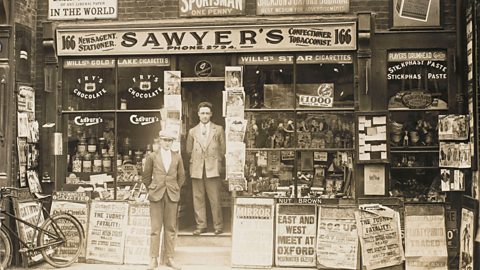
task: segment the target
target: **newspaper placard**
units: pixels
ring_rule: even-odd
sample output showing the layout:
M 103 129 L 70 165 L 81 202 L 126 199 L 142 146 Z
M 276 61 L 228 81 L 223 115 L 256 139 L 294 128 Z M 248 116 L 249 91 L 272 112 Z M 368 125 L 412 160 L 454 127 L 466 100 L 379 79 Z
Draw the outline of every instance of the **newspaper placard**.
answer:
M 230 88 L 226 90 L 225 108 L 226 116 L 227 117 L 245 118 L 244 117 L 244 105 L 245 95 L 243 87 L 238 87 L 240 88 Z
M 128 218 L 128 203 L 122 202 L 92 201 L 90 213 L 90 218 L 88 226 L 87 247 L 87 252 L 86 256 L 87 262 L 90 260 L 106 262 L 119 264 L 123 263 L 124 251 L 125 227 L 126 229 Z
M 405 205 L 405 246 L 406 270 L 437 269 L 448 269 L 448 258 L 446 238 L 445 215 L 443 205 Z
M 243 86 L 243 70 L 242 66 L 226 66 L 225 69 L 225 89 L 235 88 L 239 88 Z
M 53 215 L 60 213 L 67 213 L 73 215 L 79 221 L 82 226 L 85 233 L 88 231 L 89 205 L 85 202 L 82 203 L 80 202 L 65 201 L 53 200 L 52 205 L 50 210 L 50 214 Z M 67 254 L 66 258 L 71 256 L 70 250 L 74 251 L 79 247 L 73 246 L 75 247 L 62 247 L 57 249 L 57 256 L 61 256 L 62 253 Z M 68 231 L 73 232 L 72 228 L 69 228 L 68 224 L 59 224 L 63 231 L 68 234 Z M 86 250 L 86 245 L 84 244 L 80 254 L 80 258 L 85 258 Z M 74 240 L 72 243 L 73 244 L 77 243 Z
M 228 182 L 228 187 L 229 191 L 243 191 L 247 189 L 247 185 L 245 175 L 244 177 L 244 173 L 231 173 L 227 175 L 226 179 Z
M 244 140 L 247 124 L 247 120 L 239 118 L 227 118 L 225 119 L 226 123 L 226 141 L 231 142 L 244 142 Z
M 118 5 L 117 0 L 100 1 L 90 0 L 49 0 L 48 11 L 48 20 L 75 20 L 112 19 L 117 18 L 118 9 Z
M 181 95 L 181 71 L 175 71 L 167 70 L 165 71 L 164 72 L 164 90 L 165 95 Z
M 311 0 L 281 1 L 257 0 L 257 15 L 268 15 L 291 14 L 315 14 L 338 13 L 348 13 L 350 0 Z
M 276 235 L 275 262 L 277 266 L 312 267 L 316 266 L 316 246 L 315 242 L 316 234 L 316 205 L 284 204 L 277 204 Z
M 469 144 L 461 143 L 452 143 L 440 142 L 439 161 L 439 167 L 456 168 L 471 168 L 471 159 L 470 148 Z
M 150 248 L 150 214 L 149 203 L 141 203 L 129 202 L 129 207 L 128 224 L 126 228 L 124 263 L 127 264 L 147 264 L 150 259 L 149 246 Z
M 336 207 L 329 207 L 323 206 L 319 208 L 319 217 L 317 235 L 317 267 L 320 269 L 357 269 L 358 259 L 358 240 L 357 229 L 354 212 L 355 208 L 353 207 L 344 207 L 340 208 Z
M 390 208 L 379 205 L 359 205 L 360 210 L 355 212 L 355 217 L 357 225 L 357 231 L 360 239 L 363 263 L 367 270 L 380 268 L 402 264 L 404 258 L 404 254 L 401 237 L 400 221 L 400 217 L 399 213 Z
M 469 117 L 466 115 L 438 115 L 438 134 L 439 140 L 453 140 L 460 141 L 467 140 L 469 135 Z
M 33 224 L 43 224 L 44 218 L 40 202 L 36 201 L 20 201 L 14 198 L 14 207 L 15 215 L 20 219 Z M 37 239 L 34 239 L 35 233 L 35 229 L 18 221 L 16 222 L 18 233 L 19 239 L 27 243 L 35 243 Z M 22 252 L 22 259 L 26 260 L 27 264 L 30 265 L 43 259 L 43 258 L 39 251 L 27 254 Z
M 462 213 L 460 229 L 460 261 L 459 265 L 461 270 L 469 270 L 473 269 L 474 261 L 474 239 L 475 235 L 474 222 L 474 212 L 468 209 L 462 208 Z
M 273 256 L 272 256 L 274 233 L 274 198 L 236 198 L 234 209 L 232 239 L 232 266 L 237 267 L 245 266 L 250 267 L 271 267 L 273 262 Z M 252 243 L 256 247 L 252 249 Z
M 230 173 L 244 173 L 245 159 L 245 152 L 246 148 L 244 143 L 236 142 L 227 142 L 226 149 L 226 168 L 227 178 Z

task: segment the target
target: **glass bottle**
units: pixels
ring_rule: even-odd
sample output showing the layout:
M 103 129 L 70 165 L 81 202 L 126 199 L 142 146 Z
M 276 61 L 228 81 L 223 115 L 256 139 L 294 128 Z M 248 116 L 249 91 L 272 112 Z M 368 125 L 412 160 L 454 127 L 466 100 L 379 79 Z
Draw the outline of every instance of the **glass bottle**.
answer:
M 77 151 L 76 155 L 74 155 L 72 162 L 72 172 L 81 172 L 82 170 L 82 160 L 81 156 Z
M 96 152 L 97 151 L 96 138 L 94 137 L 90 137 L 92 138 L 89 138 L 87 146 L 87 151 L 92 154 Z
M 100 172 L 102 172 L 102 161 L 101 156 L 97 153 L 95 153 L 93 159 L 93 167 L 92 171 L 95 173 Z
M 87 153 L 84 157 L 82 164 L 82 171 L 84 172 L 91 173 L 92 171 L 92 161 L 90 153 Z
M 101 153 L 102 156 L 106 155 L 108 150 L 106 143 L 106 142 L 105 138 L 101 137 L 100 139 L 99 137 L 99 149 Z
M 81 137 L 79 142 L 77 146 L 77 150 L 80 155 L 82 155 L 86 153 L 87 149 L 87 142 L 85 137 Z
M 112 164 L 111 163 L 111 159 L 109 155 L 103 155 L 102 163 L 103 171 L 104 172 L 111 172 L 112 168 L 111 169 Z

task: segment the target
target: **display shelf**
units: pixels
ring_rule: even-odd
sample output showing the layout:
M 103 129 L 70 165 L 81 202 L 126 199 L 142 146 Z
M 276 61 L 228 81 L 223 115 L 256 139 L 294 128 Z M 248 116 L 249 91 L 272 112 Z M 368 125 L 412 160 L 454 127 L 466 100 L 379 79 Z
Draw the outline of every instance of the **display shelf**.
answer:
M 401 146 L 402 147 L 397 146 L 393 146 L 390 148 L 392 154 L 399 153 L 438 153 L 439 151 L 439 146 L 437 145 L 435 146 L 409 146 L 405 147 Z
M 245 150 L 250 151 L 294 151 L 298 152 L 309 151 L 317 151 L 328 152 L 347 151 L 353 151 L 356 149 L 352 148 L 248 148 Z
M 448 108 L 423 108 L 425 109 L 419 108 L 415 109 L 407 108 L 389 108 L 388 111 L 391 112 L 404 112 L 421 111 L 448 111 Z
M 221 76 L 223 77 L 183 77 L 181 78 L 181 82 L 220 82 L 225 81 L 225 77 Z
M 418 166 L 416 167 L 391 167 L 392 170 L 430 170 L 439 169 L 439 167 L 427 166 Z

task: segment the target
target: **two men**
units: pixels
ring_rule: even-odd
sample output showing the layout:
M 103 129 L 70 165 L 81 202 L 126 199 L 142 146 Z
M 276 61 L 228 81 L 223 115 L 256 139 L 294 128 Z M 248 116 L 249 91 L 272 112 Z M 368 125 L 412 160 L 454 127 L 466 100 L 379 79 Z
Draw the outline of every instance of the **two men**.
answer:
M 214 232 L 216 235 L 223 233 L 223 222 L 222 209 L 220 203 L 220 198 L 222 183 L 220 176 L 225 152 L 225 135 L 222 127 L 211 122 L 212 112 L 212 104 L 208 102 L 203 102 L 198 105 L 198 114 L 200 123 L 191 129 L 189 131 L 186 144 L 186 151 L 190 158 L 190 174 L 192 181 L 193 202 L 195 215 L 196 228 L 193 232 L 194 235 L 199 235 L 206 232 L 207 228 L 206 205 L 206 197 L 208 197 L 212 212 Z

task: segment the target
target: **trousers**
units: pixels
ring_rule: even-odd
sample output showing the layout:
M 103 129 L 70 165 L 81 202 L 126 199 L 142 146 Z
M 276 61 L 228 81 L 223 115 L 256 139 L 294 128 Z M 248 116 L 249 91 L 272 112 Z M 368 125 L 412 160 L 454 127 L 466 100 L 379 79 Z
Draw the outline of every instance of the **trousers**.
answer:
M 163 198 L 159 201 L 150 201 L 150 215 L 151 223 L 150 246 L 150 257 L 159 257 L 160 247 L 160 236 L 162 229 L 162 225 L 164 228 L 164 234 L 165 252 L 166 258 L 173 258 L 174 256 L 175 239 L 177 218 L 177 210 L 178 202 L 171 201 L 168 195 L 164 194 Z
M 223 220 L 222 209 L 220 203 L 220 195 L 222 184 L 222 180 L 218 177 L 210 178 L 206 178 L 204 171 L 203 175 L 203 179 L 192 178 L 192 185 L 193 201 L 195 216 L 196 225 L 197 229 L 207 229 L 206 204 L 206 197 L 208 197 L 212 213 L 214 229 L 223 230 Z

